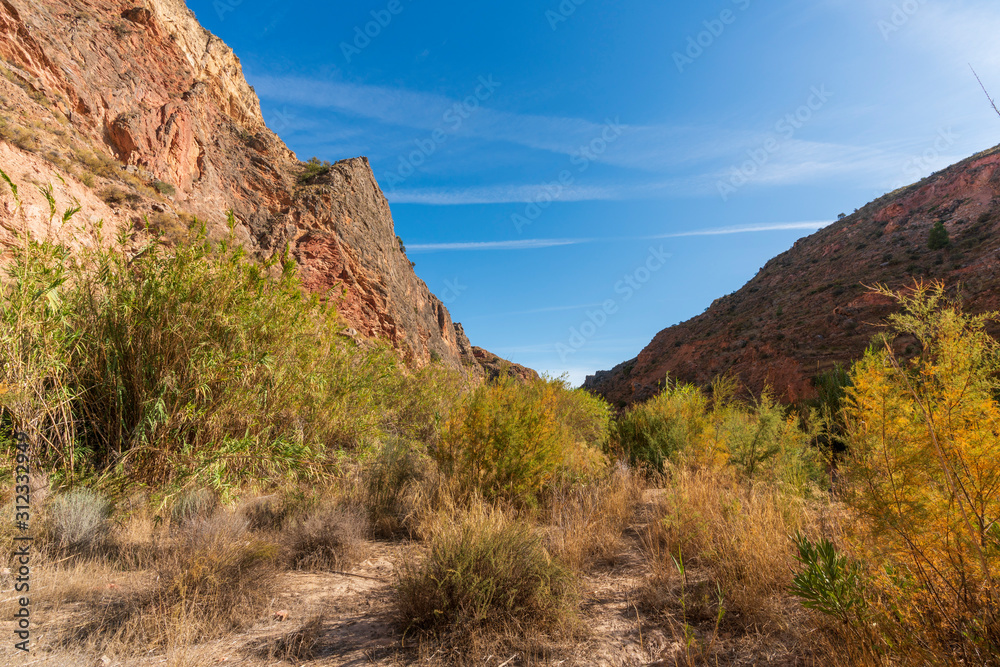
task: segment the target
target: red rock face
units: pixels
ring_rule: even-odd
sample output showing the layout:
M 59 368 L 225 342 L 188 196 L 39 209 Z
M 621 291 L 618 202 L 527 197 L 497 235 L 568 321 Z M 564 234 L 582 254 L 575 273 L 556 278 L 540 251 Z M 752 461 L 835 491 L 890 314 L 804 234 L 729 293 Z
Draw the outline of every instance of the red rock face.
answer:
M 245 80 L 238 59 L 225 44 L 202 28 L 182 0 L 0 0 L 0 70 L 0 111 L 5 127 L 7 168 L 15 177 L 52 182 L 61 209 L 74 198 L 94 204 L 109 187 L 126 190 L 126 203 L 104 196 L 98 216 L 114 229 L 141 225 L 152 217 L 177 225 L 193 216 L 205 224 L 211 237 L 227 235 L 226 212 L 231 209 L 236 221 L 235 235 L 252 252 L 265 259 L 287 248 L 299 264 L 305 286 L 336 298 L 346 324 L 366 336 L 385 338 L 411 363 L 421 366 L 437 356 L 456 367 L 472 361 L 471 345 L 443 305 L 413 272 L 396 239 L 390 210 L 365 158 L 338 161 L 327 173 L 304 184 L 299 182 L 304 166 L 264 123 L 257 98 Z M 4 231 L 23 225 L 34 234 L 49 233 L 46 203 L 28 191 L 26 203 L 16 212 L 9 192 L 0 213 L 0 245 L 14 238 Z M 85 244 L 84 232 L 62 230 L 60 240 Z
M 870 293 L 866 287 L 878 282 L 898 289 L 918 279 L 937 279 L 960 291 L 966 311 L 983 312 L 1000 309 L 1000 148 L 995 148 L 959 163 L 916 184 L 880 198 L 850 216 L 796 243 L 790 250 L 773 259 L 741 290 L 716 300 L 704 314 L 660 332 L 636 358 L 587 378 L 585 386 L 621 406 L 653 396 L 667 377 L 704 385 L 720 374 L 735 374 L 750 392 L 759 393 L 768 387 L 781 400 L 794 401 L 815 397 L 814 377 L 837 364 L 848 364 L 861 355 L 893 306 L 892 300 Z M 951 248 L 931 252 L 927 246 L 929 230 L 940 219 L 950 233 Z

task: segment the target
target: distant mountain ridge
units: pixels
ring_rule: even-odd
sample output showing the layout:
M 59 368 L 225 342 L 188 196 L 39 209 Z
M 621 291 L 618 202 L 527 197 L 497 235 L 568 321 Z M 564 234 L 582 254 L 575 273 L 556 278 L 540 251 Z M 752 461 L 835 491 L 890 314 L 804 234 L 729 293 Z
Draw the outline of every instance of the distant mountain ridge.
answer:
M 796 242 L 792 248 L 769 261 L 743 288 L 712 303 L 705 313 L 659 332 L 637 357 L 587 378 L 583 386 L 621 407 L 654 396 L 666 377 L 704 385 L 723 373 L 735 375 L 750 392 L 759 393 L 767 386 L 785 402 L 815 397 L 814 377 L 839 363 L 845 364 L 859 357 L 894 304 L 865 288 L 876 282 L 899 288 L 919 278 L 943 280 L 950 288 L 959 284 L 966 309 L 974 313 L 1000 309 L 1000 146 L 968 158 L 917 183 L 885 195 L 847 217 Z M 928 248 L 930 229 L 939 220 L 949 232 L 950 246 L 939 251 Z

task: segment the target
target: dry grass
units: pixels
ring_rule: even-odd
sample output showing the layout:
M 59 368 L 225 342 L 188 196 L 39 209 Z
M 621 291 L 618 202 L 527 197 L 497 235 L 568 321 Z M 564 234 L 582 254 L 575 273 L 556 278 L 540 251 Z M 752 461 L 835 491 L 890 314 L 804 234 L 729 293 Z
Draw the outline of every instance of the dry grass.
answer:
M 422 462 L 418 453 L 404 442 L 393 440 L 381 447 L 373 458 L 366 463 L 362 472 L 360 487 L 357 491 L 365 509 L 372 532 L 378 537 L 390 537 L 400 534 L 405 526 L 406 519 L 412 509 L 408 504 L 410 487 L 423 477 Z
M 288 563 L 294 568 L 304 570 L 346 570 L 364 555 L 363 543 L 366 530 L 366 520 L 357 510 L 334 501 L 326 501 L 313 511 L 300 519 L 293 521 L 284 533 Z
M 218 495 L 209 488 L 195 488 L 185 490 L 175 498 L 170 513 L 172 523 L 182 526 L 190 522 L 204 520 L 212 517 L 219 508 L 220 504 Z
M 260 617 L 272 593 L 277 547 L 250 535 L 245 521 L 234 514 L 223 511 L 211 518 L 189 522 L 179 535 L 167 539 L 159 545 L 154 566 L 154 582 L 141 590 L 90 601 L 92 609 L 86 621 L 73 629 L 67 638 L 71 641 L 92 641 L 106 648 L 128 651 L 141 647 L 168 647 L 219 637 L 244 628 Z
M 399 624 L 407 631 L 449 637 L 449 642 L 465 643 L 474 640 L 508 635 L 524 637 L 542 632 L 564 630 L 572 625 L 576 588 L 573 575 L 546 552 L 541 538 L 526 521 L 511 519 L 505 512 L 477 504 L 465 514 L 444 525 L 431 537 L 427 556 L 418 564 L 403 565 L 396 588 Z
M 619 465 L 607 479 L 586 486 L 573 486 L 559 490 L 548 499 L 546 511 L 547 521 L 551 527 L 547 537 L 548 548 L 561 562 L 577 571 L 584 571 L 596 564 L 614 565 L 624 549 L 623 532 L 631 523 L 642 497 L 644 481 L 635 471 Z
M 47 525 L 51 546 L 61 553 L 82 553 L 93 554 L 104 550 L 110 542 L 110 519 L 112 507 L 108 499 L 93 490 L 82 488 L 55 497 L 48 510 Z
M 284 527 L 292 512 L 291 504 L 286 496 L 279 494 L 268 495 L 250 498 L 244 500 L 238 510 L 241 516 L 247 521 L 249 529 L 255 531 L 279 531 Z
M 310 618 L 298 628 L 269 641 L 262 642 L 255 646 L 252 652 L 263 659 L 272 660 L 276 659 L 295 664 L 301 664 L 317 657 L 317 646 L 323 630 L 324 618 L 321 614 Z
M 796 564 L 794 546 L 789 536 L 799 530 L 806 530 L 814 521 L 801 498 L 785 496 L 769 486 L 743 487 L 724 473 L 675 468 L 660 498 L 654 518 L 648 526 L 643 542 L 654 572 L 643 592 L 643 600 L 654 607 L 663 597 L 662 588 L 676 579 L 682 569 L 701 568 L 709 573 L 708 599 L 721 592 L 727 610 L 735 612 L 741 624 L 782 624 L 789 601 L 786 591 Z

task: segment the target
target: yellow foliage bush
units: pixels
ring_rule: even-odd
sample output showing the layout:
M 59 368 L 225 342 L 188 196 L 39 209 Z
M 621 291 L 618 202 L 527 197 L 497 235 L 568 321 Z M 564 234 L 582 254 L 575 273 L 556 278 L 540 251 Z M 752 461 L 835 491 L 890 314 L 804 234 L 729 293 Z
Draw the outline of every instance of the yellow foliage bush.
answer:
M 903 293 L 880 288 L 878 292 L 896 298 L 903 310 L 889 319 L 891 334 L 915 337 L 919 352 L 910 360 L 895 354 L 889 336 L 872 346 L 853 371 L 853 387 L 848 390 L 846 413 L 850 456 L 847 468 L 846 496 L 864 519 L 864 529 L 854 548 L 871 569 L 872 599 L 879 599 L 885 624 L 900 624 L 893 635 L 907 638 L 915 654 L 945 656 L 964 663 L 983 664 L 1000 649 L 1000 614 L 995 580 L 1000 557 L 1000 405 L 997 400 L 1000 349 L 984 328 L 991 315 L 969 316 L 947 300 L 943 285 L 919 283 Z
M 546 485 L 561 477 L 586 477 L 605 466 L 604 456 L 591 443 L 599 444 L 605 439 L 610 419 L 610 410 L 605 402 L 582 391 L 569 391 L 564 382 L 557 380 L 540 380 L 524 383 L 506 379 L 493 383 L 485 384 L 470 392 L 461 405 L 454 409 L 444 429 L 440 442 L 433 452 L 444 473 L 456 479 L 465 491 L 477 491 L 489 499 L 497 498 L 533 502 Z

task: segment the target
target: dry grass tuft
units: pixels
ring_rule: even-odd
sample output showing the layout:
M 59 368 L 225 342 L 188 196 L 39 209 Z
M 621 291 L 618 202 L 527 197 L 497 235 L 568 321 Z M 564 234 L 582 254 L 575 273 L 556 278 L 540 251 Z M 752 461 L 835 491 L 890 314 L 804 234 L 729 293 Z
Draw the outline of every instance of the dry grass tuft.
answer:
M 73 490 L 55 497 L 48 509 L 48 531 L 51 546 L 61 553 L 95 555 L 107 547 L 111 542 L 110 518 L 112 507 L 108 499 L 95 491 L 81 488 Z
M 547 541 L 550 550 L 560 561 L 577 571 L 585 571 L 595 564 L 615 564 L 625 548 L 623 532 L 631 523 L 642 497 L 643 479 L 633 470 L 620 465 L 607 479 L 594 484 L 573 486 L 559 490 L 548 499 L 547 508 L 548 522 L 552 528 Z
M 94 601 L 90 620 L 74 631 L 68 640 L 97 640 L 105 646 L 122 648 L 159 647 L 190 643 L 218 637 L 244 628 L 259 617 L 272 593 L 275 571 L 276 546 L 250 536 L 244 520 L 233 514 L 220 512 L 211 518 L 192 521 L 186 524 L 182 533 L 160 545 L 155 564 L 155 583 L 130 594 Z
M 450 637 L 454 641 L 467 642 L 476 637 L 525 636 L 544 631 L 569 628 L 573 619 L 576 588 L 573 574 L 546 553 L 542 540 L 528 523 L 511 519 L 501 511 L 478 505 L 449 525 L 441 525 L 430 539 L 430 552 L 421 563 L 401 568 L 396 591 L 399 622 L 407 631 Z
M 792 571 L 796 568 L 795 549 L 789 536 L 808 527 L 810 520 L 801 497 L 787 497 L 769 486 L 743 487 L 723 473 L 675 468 L 658 503 L 654 518 L 649 524 L 643 537 L 644 547 L 653 572 L 646 584 L 642 597 L 651 606 L 664 599 L 663 588 L 686 569 L 705 569 L 719 589 L 727 609 L 736 612 L 744 624 L 782 622 Z
M 418 453 L 402 441 L 394 440 L 383 446 L 374 458 L 367 463 L 362 474 L 361 499 L 367 513 L 370 526 L 375 535 L 381 537 L 391 537 L 397 535 L 403 530 L 407 513 L 407 493 L 413 483 L 422 478 L 421 463 Z
M 305 661 L 314 660 L 317 656 L 317 646 L 322 635 L 324 619 L 322 615 L 318 615 L 309 619 L 300 627 L 275 639 L 258 645 L 252 649 L 252 653 L 264 659 L 271 660 L 281 660 L 296 664 L 301 664 Z
M 285 498 L 278 494 L 272 494 L 245 500 L 239 508 L 240 515 L 247 521 L 249 529 L 255 531 L 280 531 L 288 519 L 291 512 L 291 507 Z
M 303 570 L 345 570 L 362 557 L 366 523 L 364 517 L 350 507 L 327 502 L 300 520 L 293 523 L 286 531 L 288 561 L 292 567 Z
M 196 488 L 186 490 L 177 497 L 171 509 L 171 519 L 174 524 L 182 526 L 190 522 L 198 520 L 205 520 L 211 518 L 219 508 L 220 503 L 217 494 L 208 488 Z

